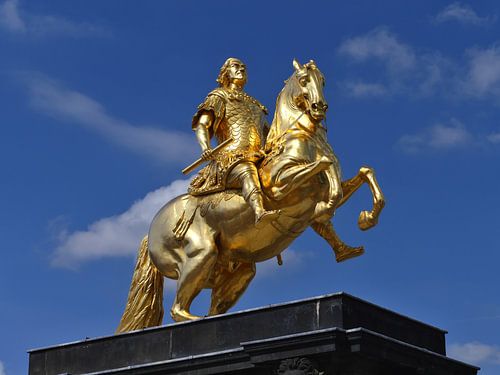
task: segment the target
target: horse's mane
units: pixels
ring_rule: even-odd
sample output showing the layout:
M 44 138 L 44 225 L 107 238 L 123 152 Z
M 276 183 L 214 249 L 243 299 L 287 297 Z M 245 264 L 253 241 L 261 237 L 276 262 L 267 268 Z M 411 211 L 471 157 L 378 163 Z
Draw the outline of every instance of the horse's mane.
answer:
M 293 99 L 300 95 L 301 91 L 295 72 L 285 81 L 285 85 L 279 94 L 276 100 L 276 106 L 273 119 L 271 125 L 269 133 L 267 139 L 267 144 L 271 145 L 275 139 L 279 137 L 283 133 L 282 124 L 283 119 L 281 117 L 282 107 L 285 106 L 293 111 L 300 111 Z

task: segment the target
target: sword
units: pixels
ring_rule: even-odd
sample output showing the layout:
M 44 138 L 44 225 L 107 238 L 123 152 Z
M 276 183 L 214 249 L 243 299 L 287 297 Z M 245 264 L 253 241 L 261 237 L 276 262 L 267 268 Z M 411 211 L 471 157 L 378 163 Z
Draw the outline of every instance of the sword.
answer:
M 204 162 L 207 161 L 200 158 L 182 170 L 183 175 L 184 174 L 188 174 L 191 172 Z M 233 141 L 233 137 L 231 137 L 221 143 L 214 148 L 212 150 L 212 157 L 231 142 Z

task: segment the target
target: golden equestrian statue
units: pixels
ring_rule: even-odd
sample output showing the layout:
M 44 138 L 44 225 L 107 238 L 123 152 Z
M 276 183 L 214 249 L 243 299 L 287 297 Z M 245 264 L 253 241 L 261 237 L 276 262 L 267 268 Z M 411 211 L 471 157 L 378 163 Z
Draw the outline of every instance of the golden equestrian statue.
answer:
M 313 60 L 303 65 L 293 60 L 294 71 L 277 98 L 275 114 L 270 128 L 265 120 L 266 108 L 243 90 L 247 77 L 245 65 L 238 59 L 230 58 L 223 65 L 217 80 L 219 87 L 212 91 L 198 109 L 193 120 L 193 129 L 202 148 L 202 158 L 184 171 L 188 172 L 205 160 L 209 162 L 191 182 L 188 193 L 175 198 L 163 206 L 153 219 L 149 232 L 141 244 L 125 310 L 117 332 L 123 332 L 161 325 L 163 317 L 163 276 L 177 280 L 177 290 L 170 313 L 175 322 L 200 318 L 189 313 L 192 300 L 205 288 L 212 289 L 209 316 L 227 312 L 239 299 L 255 275 L 257 263 L 276 257 L 281 261 L 280 255 L 309 225 L 331 245 L 338 262 L 361 255 L 364 251 L 362 247 L 351 247 L 343 243 L 334 231 L 331 220 L 334 213 L 363 183 L 367 183 L 373 195 L 373 209 L 360 212 L 358 223 L 360 229 L 365 230 L 375 226 L 384 204 L 384 198 L 371 167 L 361 167 L 355 177 L 342 182 L 338 161 L 327 139 L 326 130 L 323 124 L 328 106 L 323 94 L 324 77 Z M 218 140 L 218 146 L 212 149 L 210 141 L 213 136 Z

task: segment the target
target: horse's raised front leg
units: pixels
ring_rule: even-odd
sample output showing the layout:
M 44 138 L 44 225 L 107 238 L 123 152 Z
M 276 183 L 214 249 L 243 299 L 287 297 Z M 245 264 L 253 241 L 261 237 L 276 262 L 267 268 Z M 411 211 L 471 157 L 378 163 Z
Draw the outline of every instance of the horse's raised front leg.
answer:
M 358 247 L 352 247 L 344 243 L 338 236 L 335 231 L 331 222 L 314 222 L 310 225 L 315 231 L 329 243 L 332 248 L 334 252 L 336 257 L 336 261 L 339 262 L 362 255 L 364 253 L 364 249 L 362 246 Z
M 254 277 L 256 272 L 255 263 L 237 263 L 232 265 L 230 269 L 224 268 L 217 269 L 213 282 L 211 301 L 211 306 L 209 311 L 209 315 L 216 315 L 225 313 L 235 304 L 247 288 L 249 284 Z
M 188 234 L 185 238 L 187 243 L 184 247 L 186 257 L 183 261 L 180 267 L 180 274 L 177 283 L 177 291 L 171 311 L 171 315 L 174 321 L 181 321 L 197 319 L 201 317 L 193 315 L 189 312 L 192 301 L 206 285 L 213 271 L 217 258 L 218 253 L 213 239 L 202 235 L 193 232 Z
M 369 229 L 377 224 L 379 216 L 385 204 L 385 199 L 376 179 L 374 169 L 367 167 L 361 167 L 357 175 L 350 179 L 342 182 L 343 196 L 338 206 L 339 207 L 347 201 L 355 191 L 356 191 L 361 187 L 363 183 L 367 183 L 372 193 L 373 199 L 373 207 L 371 211 L 362 211 L 359 216 L 358 225 L 361 230 L 365 230 Z

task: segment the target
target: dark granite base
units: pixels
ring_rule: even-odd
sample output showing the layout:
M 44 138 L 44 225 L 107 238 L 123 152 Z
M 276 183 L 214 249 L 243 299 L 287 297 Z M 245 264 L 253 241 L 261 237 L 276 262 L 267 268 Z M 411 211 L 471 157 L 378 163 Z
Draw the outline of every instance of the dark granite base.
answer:
M 329 295 L 181 323 L 30 351 L 29 375 L 68 374 L 217 374 L 309 374 L 305 372 L 292 373 L 294 368 L 314 368 L 326 375 L 360 375 L 365 374 L 476 375 L 478 368 L 445 357 L 445 331 L 411 319 L 344 293 Z

